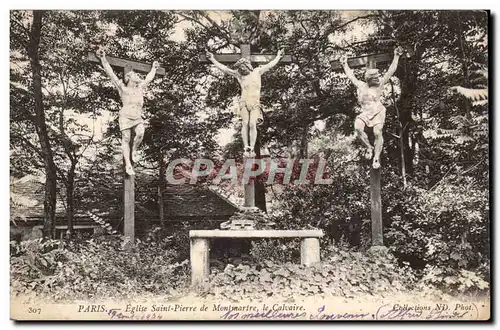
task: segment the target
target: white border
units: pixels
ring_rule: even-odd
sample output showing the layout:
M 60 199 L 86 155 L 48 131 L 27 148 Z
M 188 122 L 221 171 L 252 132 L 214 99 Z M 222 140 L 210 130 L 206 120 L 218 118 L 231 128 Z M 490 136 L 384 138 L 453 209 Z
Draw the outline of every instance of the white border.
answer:
M 5 129 L 0 130 L 0 140 L 2 159 L 0 163 L 1 182 L 0 186 L 2 207 L 0 207 L 1 213 L 6 229 L 9 217 L 8 197 L 9 193 L 9 166 L 8 162 L 9 138 L 9 98 L 7 84 L 9 77 L 8 65 L 9 33 L 9 17 L 8 10 L 13 9 L 168 9 L 172 10 L 180 9 L 301 9 L 347 10 L 366 9 L 491 9 L 493 15 L 498 14 L 498 1 L 487 1 L 481 0 L 467 1 L 444 1 L 438 2 L 434 0 L 404 1 L 340 1 L 336 2 L 321 0 L 274 2 L 263 0 L 241 1 L 217 1 L 185 0 L 176 2 L 150 1 L 152 0 L 109 2 L 100 0 L 72 1 L 53 0 L 35 1 L 18 0 L 2 2 L 1 29 L 1 42 L 4 47 L 1 70 L 4 83 L 1 93 L 1 98 L 3 106 L 0 114 L 2 118 L 1 122 Z M 3 329 L 9 329 L 14 328 L 15 324 L 9 320 L 9 270 L 7 245 L 9 241 L 9 230 L 2 230 L 2 241 L 4 248 L 0 250 L 2 270 L 0 296 L 3 301 L 0 320 Z M 136 324 L 115 323 L 111 324 L 91 324 L 95 327 L 103 329 L 110 327 L 132 326 L 136 328 L 142 328 L 144 324 Z M 178 326 L 189 327 L 193 325 L 185 324 L 160 323 L 155 326 L 170 327 Z M 420 324 L 426 327 L 433 327 L 454 326 L 458 323 L 450 324 Z M 364 325 L 360 323 L 352 324 L 342 324 L 325 324 L 336 327 L 342 326 L 357 327 Z M 498 20 L 490 34 L 497 41 Z M 219 324 L 207 323 L 192 324 L 204 327 L 218 327 Z M 78 325 L 71 323 L 56 325 L 67 329 Z M 500 127 L 497 123 L 500 119 L 500 114 L 496 113 L 494 127 Z M 259 323 L 259 327 L 276 327 L 277 323 L 272 325 Z M 391 325 L 385 324 L 368 323 L 369 327 Z M 498 146 L 498 140 L 495 138 L 496 154 L 500 153 Z M 495 238 L 499 237 L 498 233 L 499 223 L 495 227 Z M 38 325 L 52 328 L 55 324 L 38 324 Z M 421 327 L 415 324 L 404 324 L 405 327 Z M 496 80 L 496 74 L 490 72 L 491 78 Z M 498 85 L 491 93 L 497 95 Z M 495 198 L 493 205 L 500 205 L 499 201 Z M 295 326 L 310 326 L 311 324 L 303 323 Z M 493 186 L 500 187 L 497 183 L 498 174 Z M 250 325 L 237 324 L 241 327 L 246 327 Z M 288 327 L 293 324 L 280 324 Z M 496 137 L 495 128 L 492 133 Z M 493 257 L 497 256 L 494 250 Z

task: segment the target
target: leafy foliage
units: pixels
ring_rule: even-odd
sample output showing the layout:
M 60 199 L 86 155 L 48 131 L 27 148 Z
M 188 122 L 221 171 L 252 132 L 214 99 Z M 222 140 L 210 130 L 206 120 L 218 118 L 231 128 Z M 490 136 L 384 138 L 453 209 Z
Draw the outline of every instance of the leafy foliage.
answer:
M 454 272 L 454 274 L 450 275 L 449 269 L 437 267 L 426 267 L 424 276 L 421 285 L 426 286 L 430 289 L 435 288 L 446 288 L 447 292 L 471 295 L 478 295 L 486 293 L 489 288 L 489 283 L 483 279 L 481 274 L 463 269 L 458 272 Z
M 395 201 L 388 215 L 391 220 L 389 228 L 386 235 L 393 252 L 397 255 L 419 267 L 426 264 L 434 266 L 446 266 L 457 271 L 461 269 L 474 269 L 478 267 L 489 258 L 488 208 L 479 211 L 487 202 L 488 197 L 486 192 L 471 188 L 464 190 L 461 186 L 447 182 L 439 185 L 431 191 L 423 191 L 413 187 L 409 188 L 405 193 L 404 197 L 399 203 Z M 404 209 L 405 213 L 401 216 L 400 209 Z M 472 184 L 470 180 L 465 180 Z
M 334 246 L 329 246 L 323 251 L 322 262 L 309 267 L 289 262 L 274 262 L 270 260 L 260 260 L 255 263 L 242 263 L 238 265 L 228 264 L 223 271 L 213 269 L 209 284 L 201 285 L 198 289 L 202 295 L 235 302 L 245 299 L 250 299 L 260 301 L 269 298 L 287 301 L 291 301 L 309 296 L 353 298 L 360 295 L 387 295 L 414 288 L 416 281 L 415 275 L 408 266 L 399 267 L 395 258 L 390 255 L 384 256 L 367 255 L 359 252 L 353 252 L 341 250 Z
M 271 240 L 267 240 L 251 241 L 251 248 L 249 253 L 250 257 L 254 260 L 260 261 L 267 260 L 277 264 L 284 263 L 297 263 L 300 259 L 300 242 L 297 240 L 280 240 L 275 239 Z
M 125 248 L 127 243 L 124 239 L 109 238 L 101 241 L 92 240 L 80 242 L 72 241 L 66 243 L 52 240 L 44 241 L 40 240 L 28 241 L 23 242 L 19 245 L 11 244 L 11 290 L 17 294 L 35 294 L 59 301 L 81 299 L 130 298 L 137 294 L 160 293 L 167 295 L 179 290 L 189 282 L 188 260 L 181 262 L 174 262 L 176 255 L 167 242 L 157 243 L 141 243 L 136 248 L 129 250 Z

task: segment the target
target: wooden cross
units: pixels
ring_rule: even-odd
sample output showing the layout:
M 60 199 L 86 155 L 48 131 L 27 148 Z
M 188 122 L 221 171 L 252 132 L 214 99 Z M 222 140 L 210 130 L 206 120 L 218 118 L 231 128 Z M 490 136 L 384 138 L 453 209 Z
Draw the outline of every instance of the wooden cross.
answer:
M 243 44 L 239 46 L 241 53 L 239 54 L 214 54 L 214 58 L 220 63 L 229 64 L 237 62 L 241 58 L 247 58 L 252 62 L 258 64 L 265 64 L 273 60 L 276 56 L 276 54 L 251 54 L 251 48 L 249 44 Z M 292 63 L 292 55 L 285 55 L 281 58 L 280 62 L 287 63 Z M 209 62 L 205 55 L 201 55 L 200 58 L 201 61 L 207 63 Z
M 243 58 L 247 58 L 252 62 L 260 65 L 265 64 L 273 60 L 276 56 L 276 54 L 251 54 L 251 46 L 248 44 L 242 44 L 239 46 L 241 53 L 239 54 L 214 54 L 214 58 L 220 63 L 229 64 L 236 63 L 239 59 Z M 253 182 L 244 185 L 245 198 L 244 207 L 249 208 L 255 208 L 255 187 Z M 292 55 L 285 55 L 280 59 L 280 63 L 292 63 Z M 201 62 L 208 63 L 212 63 L 206 58 L 205 54 L 200 57 Z M 246 164 L 246 159 L 244 159 L 244 164 Z
M 372 246 L 383 246 L 383 229 L 382 214 L 380 169 L 374 169 L 371 166 L 370 181 L 371 214 L 372 230 Z M 365 66 L 368 69 L 375 69 L 378 63 L 385 63 L 393 61 L 393 54 L 386 53 L 384 54 L 375 54 L 350 58 L 347 60 L 349 67 L 354 68 Z M 333 69 L 341 69 L 342 67 L 339 61 L 335 61 L 331 64 Z
M 134 176 L 130 176 L 126 174 L 124 176 L 124 236 L 129 237 L 132 244 L 135 242 L 135 191 Z M 151 71 L 152 65 L 143 62 L 135 61 L 109 56 L 105 56 L 110 65 L 116 69 L 123 70 L 124 75 L 133 70 L 137 72 L 146 74 Z M 88 52 L 88 61 L 101 64 L 101 60 L 92 52 Z M 165 76 L 165 70 L 163 67 L 159 67 L 156 71 L 157 75 Z M 130 150 L 132 150 L 133 139 L 131 139 L 130 146 Z

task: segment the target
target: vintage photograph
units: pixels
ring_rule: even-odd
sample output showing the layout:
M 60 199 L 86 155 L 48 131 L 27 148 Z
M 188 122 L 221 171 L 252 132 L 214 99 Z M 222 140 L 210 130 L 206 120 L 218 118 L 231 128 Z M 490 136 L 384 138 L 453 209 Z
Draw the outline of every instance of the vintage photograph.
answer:
M 168 321 L 172 320 L 367 321 L 486 321 L 491 319 L 490 147 L 488 82 L 490 11 L 482 10 L 10 10 L 10 315 L 13 320 L 55 320 Z

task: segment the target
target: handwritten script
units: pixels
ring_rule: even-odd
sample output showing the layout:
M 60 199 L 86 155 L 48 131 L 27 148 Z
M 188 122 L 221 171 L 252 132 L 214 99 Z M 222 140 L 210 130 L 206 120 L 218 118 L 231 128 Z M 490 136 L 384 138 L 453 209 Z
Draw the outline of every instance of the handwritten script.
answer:
M 112 320 L 155 320 L 170 319 L 161 314 L 165 312 L 179 313 L 179 310 L 191 313 L 200 313 L 206 312 L 222 320 L 309 320 L 313 321 L 338 320 L 392 320 L 396 321 L 403 320 L 472 320 L 480 318 L 477 306 L 473 303 L 463 303 L 449 304 L 445 303 L 427 304 L 392 304 L 382 305 L 376 310 L 364 311 L 360 308 L 355 312 L 343 312 L 338 306 L 328 309 L 326 303 L 312 310 L 307 310 L 301 305 L 296 304 L 252 305 L 227 305 L 213 304 L 212 308 L 206 304 L 202 306 L 166 305 L 129 305 L 124 309 L 105 309 L 104 313 Z
M 130 313 L 122 312 L 118 310 L 114 309 L 109 309 L 111 310 L 105 310 L 105 313 L 109 316 L 111 320 L 142 320 L 146 321 L 151 320 L 162 320 L 162 316 L 160 314 L 154 313 L 147 313 L 143 314 L 135 313 Z
M 402 305 L 396 304 L 387 304 L 379 307 L 375 315 L 375 320 L 456 320 L 465 319 L 469 320 L 478 319 L 479 313 L 475 304 L 464 304 L 461 303 L 450 306 L 448 304 L 420 305 L 412 305 L 406 304 Z
M 321 305 L 314 313 L 300 312 L 283 312 L 276 310 L 269 309 L 263 312 L 257 312 L 245 313 L 229 311 L 221 315 L 221 319 L 226 320 L 265 319 L 275 320 L 296 319 L 323 320 L 350 320 L 363 319 L 371 314 L 369 313 L 345 313 L 326 312 L 326 305 Z

